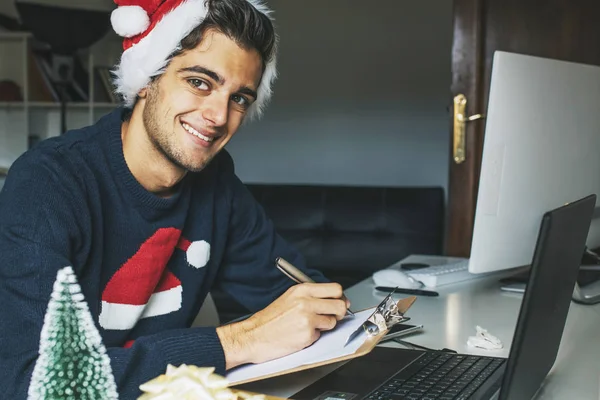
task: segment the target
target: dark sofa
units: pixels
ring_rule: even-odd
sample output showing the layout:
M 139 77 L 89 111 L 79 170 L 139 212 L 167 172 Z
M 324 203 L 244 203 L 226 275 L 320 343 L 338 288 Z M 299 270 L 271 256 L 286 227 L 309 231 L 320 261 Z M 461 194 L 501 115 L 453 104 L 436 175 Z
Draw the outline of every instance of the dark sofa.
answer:
M 248 184 L 247 186 L 272 220 L 280 234 L 299 249 L 306 259 L 308 266 L 321 270 L 328 278 L 341 284 L 346 288 L 370 276 L 373 272 L 386 267 L 411 254 L 441 254 L 443 244 L 444 210 L 444 193 L 442 188 L 420 187 L 367 187 L 270 184 Z M 245 310 L 224 293 L 213 290 L 212 294 L 222 322 L 244 315 Z

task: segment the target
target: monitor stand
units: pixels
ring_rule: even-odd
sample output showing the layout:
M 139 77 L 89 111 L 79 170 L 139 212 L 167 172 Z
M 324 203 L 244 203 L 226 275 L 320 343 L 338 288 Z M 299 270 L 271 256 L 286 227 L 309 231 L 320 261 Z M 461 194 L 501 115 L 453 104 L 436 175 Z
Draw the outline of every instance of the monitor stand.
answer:
M 586 249 L 582 261 L 582 265 L 579 273 L 574 292 L 573 299 L 575 302 L 583 304 L 593 304 L 600 303 L 600 257 L 596 251 Z
M 575 286 L 572 298 L 574 302 L 582 304 L 595 304 L 600 303 L 600 256 L 596 253 L 586 249 L 582 259 L 582 263 Z M 502 284 L 501 289 L 505 291 L 523 293 L 527 282 L 529 278 L 529 268 L 516 274 L 500 280 Z
M 502 291 L 520 293 L 524 293 L 525 291 L 526 285 L 529 279 L 530 266 L 526 266 L 524 270 L 521 270 L 513 275 L 500 279 L 500 283 L 502 284 L 501 289 Z
M 577 303 L 584 304 L 595 304 L 600 303 L 600 279 L 590 284 L 583 286 L 581 286 L 576 282 L 574 291 L 572 300 Z

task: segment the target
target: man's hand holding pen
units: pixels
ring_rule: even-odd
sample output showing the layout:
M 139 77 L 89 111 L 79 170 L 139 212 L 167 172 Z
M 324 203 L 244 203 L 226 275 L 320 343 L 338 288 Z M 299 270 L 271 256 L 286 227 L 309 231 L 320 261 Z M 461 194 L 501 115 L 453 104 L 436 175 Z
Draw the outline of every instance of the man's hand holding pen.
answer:
M 217 333 L 224 348 L 227 369 L 246 363 L 259 363 L 275 359 L 299 351 L 315 342 L 320 336 L 321 332 L 332 329 L 336 326 L 337 322 L 345 317 L 349 304 L 347 299 L 343 298 L 343 291 L 341 285 L 334 283 L 304 283 L 292 286 L 281 296 L 267 307 L 246 320 L 217 328 Z
M 275 261 L 276 266 L 278 269 L 292 280 L 299 284 L 306 283 L 316 283 L 312 279 L 290 263 L 284 259 L 279 256 Z M 350 303 L 342 292 L 342 298 L 346 301 L 347 305 L 347 309 L 346 314 L 349 315 L 354 316 L 354 313 L 349 309 Z
M 354 315 L 349 309 L 351 303 L 344 295 L 341 285 L 337 283 L 316 283 L 292 265 L 282 259 L 277 259 L 276 264 L 279 269 L 298 284 L 294 285 L 267 307 L 245 320 L 218 327 L 217 332 L 225 354 L 227 369 L 246 363 L 259 363 L 282 357 L 300 350 L 314 343 L 320 337 L 321 332 L 333 329 L 347 314 Z

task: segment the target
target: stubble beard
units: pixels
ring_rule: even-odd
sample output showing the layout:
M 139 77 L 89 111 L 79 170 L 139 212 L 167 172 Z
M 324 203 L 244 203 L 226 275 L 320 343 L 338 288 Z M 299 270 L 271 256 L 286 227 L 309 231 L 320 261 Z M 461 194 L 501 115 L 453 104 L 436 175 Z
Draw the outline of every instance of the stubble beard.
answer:
M 146 102 L 142 115 L 143 121 L 148 137 L 154 148 L 173 164 L 180 168 L 190 172 L 201 172 L 215 155 L 211 155 L 198 166 L 191 161 L 185 161 L 185 155 L 181 149 L 177 149 L 175 144 L 168 139 L 176 136 L 175 132 L 169 132 L 166 127 L 161 126 L 161 116 L 169 113 L 161 112 L 159 105 L 160 104 L 159 97 L 156 92 L 158 88 L 152 84 L 148 91 Z

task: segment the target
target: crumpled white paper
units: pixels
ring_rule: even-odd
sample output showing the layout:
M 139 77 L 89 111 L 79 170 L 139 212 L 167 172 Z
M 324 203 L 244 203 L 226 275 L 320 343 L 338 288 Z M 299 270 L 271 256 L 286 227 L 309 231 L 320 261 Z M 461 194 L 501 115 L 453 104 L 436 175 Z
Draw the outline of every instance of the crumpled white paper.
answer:
M 480 327 L 481 326 L 476 326 L 476 336 L 469 337 L 467 341 L 467 345 L 471 347 L 481 348 L 489 350 L 495 350 L 503 348 L 502 342 L 496 337 L 490 334 L 487 330 Z

